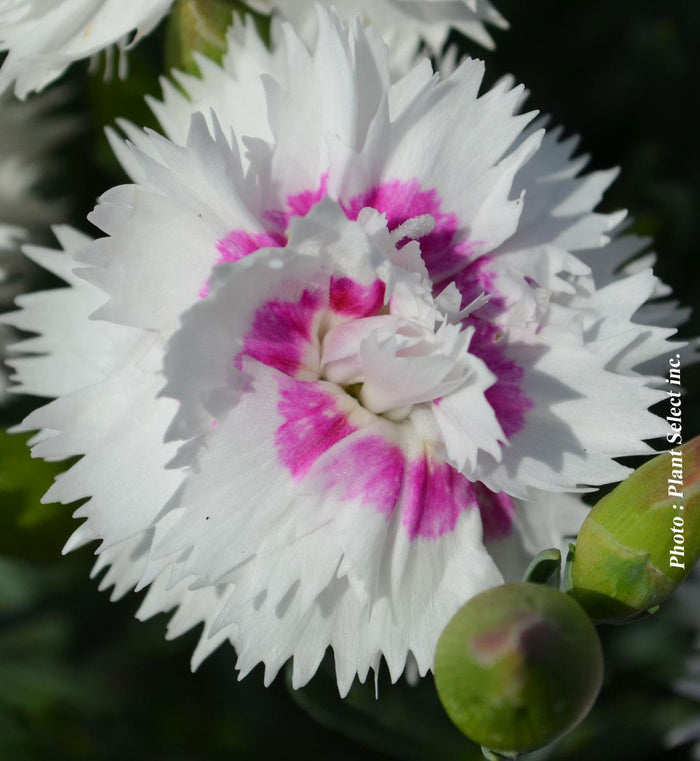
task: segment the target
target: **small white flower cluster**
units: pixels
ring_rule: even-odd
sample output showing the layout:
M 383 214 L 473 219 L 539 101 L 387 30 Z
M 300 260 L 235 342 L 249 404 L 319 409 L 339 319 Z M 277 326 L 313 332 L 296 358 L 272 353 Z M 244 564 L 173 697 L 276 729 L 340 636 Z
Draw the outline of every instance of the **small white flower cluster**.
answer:
M 663 421 L 647 409 L 663 398 L 656 360 L 679 348 L 669 340 L 686 314 L 673 303 L 656 300 L 668 291 L 652 273 L 653 255 L 635 260 L 647 242 L 624 233 L 624 215 L 593 212 L 615 171 L 582 172 L 587 159 L 571 158 L 576 145 L 521 111 L 523 91 L 506 80 L 482 94 L 483 64 L 469 59 L 441 78 L 426 58 L 413 65 L 419 45 L 440 54 L 451 26 L 490 45 L 483 23 L 505 24 L 489 3 L 478 0 L 335 0 L 336 12 L 301 1 L 256 2 L 255 9 L 275 11 L 268 48 L 250 20 L 237 20 L 229 30 L 223 65 L 199 58 L 200 77 L 175 74 L 177 85 L 164 80 L 162 101 L 150 101 L 163 135 L 123 122 L 109 140 L 131 182 L 105 192 L 89 219 L 105 236 L 94 240 L 65 226 L 54 228 L 61 250 L 25 247 L 27 257 L 65 281 L 67 287 L 21 296 L 3 322 L 35 335 L 16 344 L 15 391 L 53 399 L 26 417 L 20 429 L 35 431 L 33 454 L 54 460 L 81 455 L 44 497 L 66 503 L 90 497 L 74 515 L 84 519 L 66 549 L 99 539 L 96 568 L 116 596 L 148 586 L 139 617 L 174 609 L 170 636 L 204 623 L 194 665 L 227 639 L 235 646 L 241 677 L 264 662 L 266 684 L 292 658 L 294 686 L 306 684 L 331 646 L 341 695 L 385 660 L 394 681 L 413 660 L 422 675 L 431 668 L 437 637 L 459 606 L 485 588 L 519 577 L 534 554 L 575 534 L 586 511 L 576 494 L 626 476 L 616 458 L 651 451 L 645 440 L 664 434 Z M 18 96 L 42 88 L 72 61 L 149 31 L 171 3 L 71 2 L 46 10 L 39 0 L 0 2 L 0 47 L 9 51 L 0 71 L 0 89 L 14 82 Z
M 0 312 L 10 309 L 14 299 L 28 284 L 31 262 L 19 252 L 20 242 L 27 239 L 45 239 L 48 226 L 63 213 L 64 203 L 55 200 L 48 201 L 36 192 L 37 186 L 47 173 L 46 153 L 76 128 L 75 119 L 55 117 L 51 112 L 64 98 L 64 93 L 59 91 L 35 99 L 28 103 L 13 102 L 8 96 L 0 97 Z M 15 334 L 5 326 L 0 326 L 0 363 L 6 357 L 6 346 Z M 7 376 L 4 367 L 0 364 L 0 403 L 7 398 Z
M 68 3 L 49 0 L 0 0 L 0 52 L 8 52 L 0 68 L 0 94 L 13 85 L 15 93 L 22 100 L 30 93 L 40 91 L 60 76 L 72 62 L 93 57 L 105 50 L 110 61 L 115 45 L 119 51 L 119 74 L 126 75 L 126 51 L 154 29 L 170 10 L 174 0 L 72 0 Z M 398 67 L 414 60 L 421 44 L 434 54 L 440 55 L 451 26 L 486 47 L 493 47 L 493 42 L 483 22 L 507 29 L 507 22 L 487 0 L 317 0 L 248 0 L 250 9 L 291 21 L 304 40 L 311 44 L 316 34 L 316 5 L 336 8 L 348 20 L 359 12 L 366 23 L 372 24 L 392 47 L 392 56 Z

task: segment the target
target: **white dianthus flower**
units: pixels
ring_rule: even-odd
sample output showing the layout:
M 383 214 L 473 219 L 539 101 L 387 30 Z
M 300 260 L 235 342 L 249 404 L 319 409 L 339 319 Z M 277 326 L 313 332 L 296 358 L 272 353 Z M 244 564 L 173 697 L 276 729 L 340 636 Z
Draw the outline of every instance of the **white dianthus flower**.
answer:
M 333 647 L 340 693 L 385 659 L 393 680 L 399 677 L 411 652 L 422 675 L 430 669 L 437 638 L 451 616 L 471 595 L 521 574 L 532 555 L 576 532 L 586 510 L 572 493 L 622 478 L 629 472 L 613 458 L 650 451 L 643 440 L 663 434 L 665 427 L 647 408 L 664 397 L 645 365 L 670 351 L 676 305 L 661 308 L 655 328 L 636 316 L 660 286 L 649 267 L 622 274 L 597 263 L 610 256 L 623 262 L 641 248 L 637 239 L 607 237 L 625 215 L 592 212 L 615 172 L 579 175 L 585 161 L 570 158 L 573 145 L 528 127 L 533 114 L 516 115 L 522 90 L 502 84 L 479 97 L 483 66 L 470 60 L 441 82 L 426 61 L 393 82 L 387 48 L 373 32 L 319 10 L 318 41 L 310 53 L 289 25 L 268 52 L 250 24 L 232 29 L 224 68 L 202 60 L 202 79 L 180 76 L 181 90 L 166 84 L 164 101 L 151 103 L 168 138 L 123 124 L 132 146 L 112 134 L 112 144 L 134 183 L 107 191 L 89 219 L 107 235 L 95 241 L 65 228 L 56 229 L 62 252 L 28 248 L 28 256 L 66 280 L 67 288 L 22 297 L 10 323 L 38 334 L 17 346 L 32 355 L 14 360 L 18 391 L 57 398 L 28 417 L 21 427 L 35 431 L 34 455 L 55 459 L 83 455 L 47 492 L 46 501 L 91 498 L 75 514 L 85 519 L 67 548 L 100 539 L 96 572 L 108 567 L 103 583 L 117 594 L 150 585 L 139 616 L 177 608 L 168 632 L 174 636 L 204 621 L 195 664 L 226 639 L 236 647 L 241 676 L 264 662 L 267 682 L 293 657 L 293 684 L 300 687 L 314 674 L 328 646 Z
M 72 62 L 93 56 L 104 50 L 111 51 L 113 45 L 117 45 L 121 52 L 151 31 L 169 10 L 173 0 L 50 0 L 0 0 L 0 52 L 7 51 L 7 55 L 0 69 L 0 94 L 14 83 L 15 95 L 24 99 L 29 93 L 40 90 L 60 76 Z

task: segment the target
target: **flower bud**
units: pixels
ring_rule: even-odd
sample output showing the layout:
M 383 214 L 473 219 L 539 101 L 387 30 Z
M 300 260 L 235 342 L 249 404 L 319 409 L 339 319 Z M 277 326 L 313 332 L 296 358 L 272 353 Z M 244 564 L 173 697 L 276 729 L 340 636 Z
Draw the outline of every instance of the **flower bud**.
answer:
M 577 725 L 587 714 L 594 702 L 602 683 L 603 663 L 600 642 L 590 619 L 574 600 L 551 586 L 523 582 L 504 585 L 483 592 L 466 603 L 447 625 L 438 642 L 435 659 L 435 681 L 440 700 L 451 719 L 464 734 L 481 745 L 501 753 L 517 753 L 540 747 L 553 741 Z
M 165 48 L 166 64 L 167 69 L 175 68 L 196 74 L 198 70 L 194 58 L 194 53 L 200 53 L 219 62 L 226 51 L 226 31 L 232 22 L 234 10 L 242 14 L 246 8 L 242 3 L 235 0 L 177 0 L 169 15 L 166 30 L 166 44 Z
M 700 436 L 686 444 L 656 457 L 641 467 L 596 504 L 583 523 L 567 572 L 567 589 L 595 621 L 622 624 L 653 609 L 670 595 L 690 572 L 700 553 Z

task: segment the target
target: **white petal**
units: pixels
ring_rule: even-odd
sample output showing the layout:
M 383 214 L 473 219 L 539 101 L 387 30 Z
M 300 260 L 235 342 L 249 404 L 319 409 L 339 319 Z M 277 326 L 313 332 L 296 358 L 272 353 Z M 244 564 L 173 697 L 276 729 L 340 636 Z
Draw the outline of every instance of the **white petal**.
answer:
M 574 541 L 584 520 L 590 509 L 578 496 L 567 494 L 554 494 L 532 490 L 532 499 L 527 501 L 517 500 L 513 526 L 506 536 L 488 542 L 487 547 L 507 582 L 521 581 L 525 572 L 533 557 L 543 550 L 554 548 L 560 550 L 562 561 L 566 558 L 570 542 Z

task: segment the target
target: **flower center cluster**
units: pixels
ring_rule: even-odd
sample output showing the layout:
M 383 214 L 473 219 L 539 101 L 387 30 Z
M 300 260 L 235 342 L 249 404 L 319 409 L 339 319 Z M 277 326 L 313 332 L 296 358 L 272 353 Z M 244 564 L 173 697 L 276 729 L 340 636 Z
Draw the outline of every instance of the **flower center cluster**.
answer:
M 348 277 L 338 277 L 331 284 L 329 309 L 336 321 L 324 319 L 321 329 L 312 352 L 305 351 L 306 379 L 333 381 L 371 410 L 384 409 L 379 414 L 399 420 L 409 415 L 416 402 L 436 400 L 459 387 L 460 368 L 450 347 L 454 340 L 447 335 L 458 330 L 439 328 L 445 314 L 427 320 L 384 303 L 385 282 L 377 281 L 381 288 L 367 287 Z M 424 189 L 417 180 L 386 181 L 346 200 L 337 201 L 348 220 L 358 220 L 369 209 L 383 216 L 393 243 L 394 253 L 403 256 L 409 243 L 419 242 L 423 274 L 429 275 L 429 291 L 441 294 L 434 300 L 439 303 L 445 290 L 452 287 L 457 298 L 451 310 L 440 308 L 442 313 L 449 311 L 452 323 L 458 323 L 452 313 L 461 311 L 462 326 L 468 325 L 472 333 L 468 353 L 482 360 L 496 377 L 496 382 L 484 393 L 507 437 L 514 435 L 524 425 L 524 412 L 532 406 L 521 386 L 522 369 L 507 356 L 491 319 L 504 305 L 494 285 L 489 256 L 475 256 L 472 241 L 462 235 L 457 217 L 444 209 L 435 189 Z M 323 174 L 318 186 L 288 197 L 284 209 L 264 212 L 266 232 L 252 233 L 236 228 L 218 242 L 219 262 L 236 262 L 263 248 L 286 247 L 291 223 L 308 215 L 328 198 L 328 176 Z M 337 353 L 337 340 L 325 334 L 344 322 L 381 316 L 404 318 L 404 322 L 368 323 L 372 328 L 342 329 L 362 336 L 355 339 L 355 350 L 343 355 Z M 389 401 L 386 390 L 377 394 L 378 381 L 366 373 L 370 355 L 392 380 L 393 398 Z M 411 377 L 422 369 L 421 357 L 437 371 L 431 383 Z M 476 302 L 487 293 L 488 307 L 476 313 L 487 301 Z M 200 295 L 205 296 L 210 288 L 207 282 Z M 407 393 L 413 383 L 416 394 Z M 446 369 L 446 358 L 452 358 Z M 288 349 L 296 357 L 296 349 Z
M 432 303 L 429 294 L 404 290 L 393 295 L 384 313 L 339 323 L 327 330 L 322 340 L 320 361 L 322 378 L 343 388 L 352 395 L 369 411 L 398 422 L 409 416 L 415 405 L 435 400 L 456 389 L 465 382 L 468 372 L 463 358 L 468 346 L 468 335 L 457 326 L 449 325 Z

